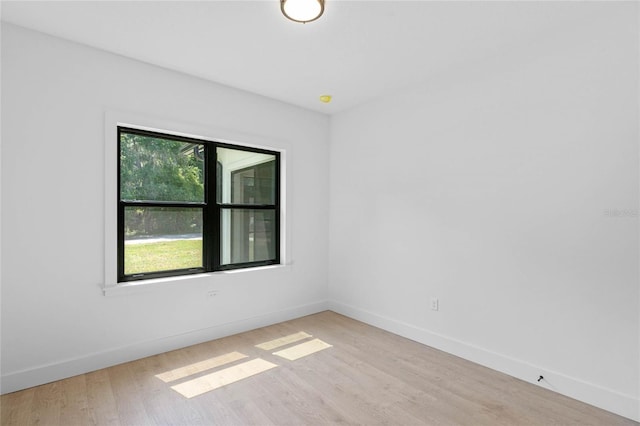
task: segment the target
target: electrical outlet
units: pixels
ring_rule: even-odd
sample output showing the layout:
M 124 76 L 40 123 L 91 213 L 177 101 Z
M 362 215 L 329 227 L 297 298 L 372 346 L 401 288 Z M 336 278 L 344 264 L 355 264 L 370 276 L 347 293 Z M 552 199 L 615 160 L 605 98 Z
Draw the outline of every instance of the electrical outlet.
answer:
M 435 297 L 431 297 L 430 300 L 430 304 L 431 310 L 438 311 L 439 309 L 439 299 Z

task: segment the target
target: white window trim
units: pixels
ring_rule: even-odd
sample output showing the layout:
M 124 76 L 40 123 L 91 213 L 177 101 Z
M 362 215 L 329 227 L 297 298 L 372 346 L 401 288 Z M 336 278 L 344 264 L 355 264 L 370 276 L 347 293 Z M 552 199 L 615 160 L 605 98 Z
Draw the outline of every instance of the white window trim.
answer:
M 105 240 L 104 265 L 104 281 L 102 288 L 104 295 L 117 295 L 147 291 L 179 285 L 184 286 L 185 282 L 197 282 L 214 279 L 218 275 L 238 273 L 267 273 L 272 270 L 282 269 L 291 265 L 289 227 L 291 218 L 288 214 L 287 201 L 287 190 L 289 186 L 289 163 L 292 149 L 281 141 L 274 141 L 258 136 L 245 134 L 225 129 L 182 122 L 131 112 L 110 110 L 105 112 L 104 141 L 105 181 L 105 219 L 104 236 Z M 118 205 L 117 170 L 118 153 L 117 148 L 117 126 L 133 128 L 205 140 L 221 142 L 227 144 L 276 151 L 280 153 L 280 171 L 281 175 L 280 186 L 280 264 L 234 270 L 153 279 L 123 283 L 117 283 L 117 209 Z

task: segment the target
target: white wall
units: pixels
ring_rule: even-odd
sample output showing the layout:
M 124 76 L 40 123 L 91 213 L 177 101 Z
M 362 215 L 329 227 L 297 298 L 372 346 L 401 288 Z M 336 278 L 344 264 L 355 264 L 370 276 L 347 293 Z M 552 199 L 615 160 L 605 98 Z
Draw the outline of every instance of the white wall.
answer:
M 182 346 L 326 309 L 328 210 L 328 120 L 326 116 L 6 24 L 2 27 L 2 254 L 1 356 L 2 392 L 6 392 Z M 224 129 L 223 133 L 240 135 L 246 144 L 271 139 L 287 152 L 289 267 L 225 274 L 181 282 L 155 291 L 104 297 L 100 287 L 104 282 L 105 176 L 104 151 L 105 111 L 124 111 L 201 128 Z M 219 290 L 214 298 L 205 297 L 209 289 Z
M 637 3 L 575 3 L 574 21 L 554 33 L 540 34 L 528 44 L 438 76 L 425 76 L 426 82 L 332 117 L 331 152 L 331 218 L 329 295 L 333 309 L 535 383 L 541 373 L 546 379 L 540 385 L 639 420 L 639 372 L 638 177 L 638 19 Z M 440 311 L 429 310 L 429 297 L 439 297 Z

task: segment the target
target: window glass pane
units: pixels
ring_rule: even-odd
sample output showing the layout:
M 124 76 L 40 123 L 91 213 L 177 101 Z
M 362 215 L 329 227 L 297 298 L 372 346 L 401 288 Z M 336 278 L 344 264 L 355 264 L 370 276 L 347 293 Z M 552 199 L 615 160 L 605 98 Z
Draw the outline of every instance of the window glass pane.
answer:
M 125 275 L 191 268 L 198 268 L 203 266 L 202 244 L 202 208 L 196 208 L 139 207 L 125 207 L 125 222 L 124 261 Z
M 276 215 L 275 210 L 222 209 L 222 229 L 221 240 L 222 264 L 230 264 L 271 260 L 276 259 Z
M 122 200 L 134 200 L 192 202 L 204 202 L 204 145 L 188 143 L 165 139 L 122 132 L 120 143 L 120 196 Z
M 225 148 L 217 148 L 218 166 L 218 188 L 221 192 L 217 201 L 224 203 L 249 204 L 265 204 L 270 205 L 275 203 L 276 185 L 276 156 L 271 154 L 265 154 Z

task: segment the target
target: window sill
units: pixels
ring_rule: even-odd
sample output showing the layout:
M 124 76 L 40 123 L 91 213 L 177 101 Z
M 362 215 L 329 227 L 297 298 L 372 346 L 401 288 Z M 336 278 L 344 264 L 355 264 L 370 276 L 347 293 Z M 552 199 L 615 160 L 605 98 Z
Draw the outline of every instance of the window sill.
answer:
M 102 287 L 103 296 L 115 296 L 156 291 L 162 289 L 168 289 L 176 287 L 183 287 L 190 282 L 198 282 L 200 283 L 213 277 L 219 277 L 223 275 L 252 273 L 273 270 L 286 270 L 290 269 L 290 264 L 282 264 L 278 265 L 272 265 L 222 271 L 187 275 L 128 282 L 120 283 Z

